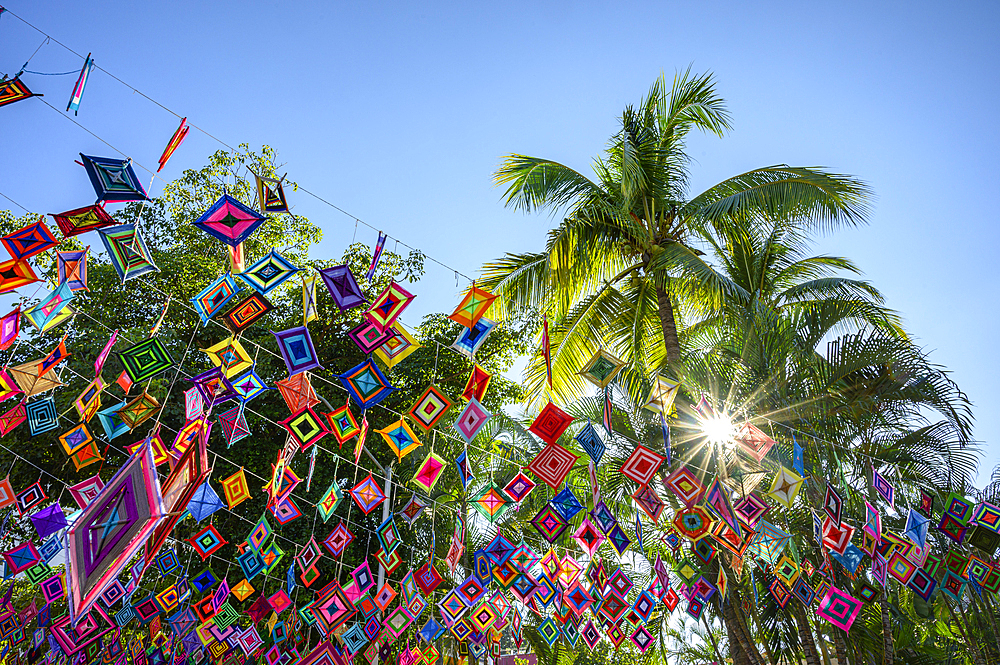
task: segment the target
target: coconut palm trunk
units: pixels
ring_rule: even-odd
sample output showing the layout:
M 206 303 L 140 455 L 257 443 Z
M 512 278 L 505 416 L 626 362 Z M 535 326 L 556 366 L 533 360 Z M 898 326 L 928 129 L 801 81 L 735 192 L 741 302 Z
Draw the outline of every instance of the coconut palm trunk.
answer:
M 813 637 L 810 625 L 803 606 L 795 600 L 792 600 L 793 607 L 792 612 L 796 624 L 800 642 L 805 659 L 805 665 L 820 665 L 820 658 L 817 649 L 816 643 Z
M 847 647 L 842 632 L 839 628 L 835 628 L 833 632 L 833 637 L 838 665 L 850 665 L 847 654 Z
M 674 305 L 668 290 L 661 286 L 656 286 L 657 305 L 668 366 L 675 369 L 680 367 L 681 361 L 681 351 L 676 322 Z
M 742 645 L 741 640 L 736 628 L 736 622 L 732 620 L 731 611 L 727 611 L 724 605 L 722 614 L 723 622 L 725 626 L 729 643 L 729 650 L 730 656 L 734 665 L 750 665 L 750 660 L 747 652 Z
M 734 588 L 729 591 L 728 598 L 722 604 L 722 618 L 728 632 L 736 637 L 736 643 L 750 665 L 764 665 L 764 660 L 756 646 L 746 624 L 742 619 L 740 607 L 742 600 L 738 589 Z M 731 640 L 731 650 L 733 644 Z
M 881 613 L 883 636 L 883 665 L 891 665 L 894 661 L 894 639 L 892 626 L 890 620 L 890 614 L 887 600 L 883 594 L 879 601 Z
M 961 606 L 959 606 L 959 614 L 957 614 L 946 597 L 942 599 L 949 612 L 955 625 L 958 629 L 966 643 L 968 651 L 973 656 L 973 662 L 977 665 L 985 665 L 985 661 L 969 629 L 968 625 L 965 621 Z

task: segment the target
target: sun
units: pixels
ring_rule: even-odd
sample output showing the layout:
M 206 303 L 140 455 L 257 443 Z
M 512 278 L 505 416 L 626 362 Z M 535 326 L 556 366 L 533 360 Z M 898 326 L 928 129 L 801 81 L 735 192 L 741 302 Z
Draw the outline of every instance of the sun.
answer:
M 736 429 L 732 421 L 728 415 L 720 414 L 716 414 L 700 421 L 702 431 L 710 444 L 717 445 L 721 445 L 731 442 L 734 438 L 736 433 Z

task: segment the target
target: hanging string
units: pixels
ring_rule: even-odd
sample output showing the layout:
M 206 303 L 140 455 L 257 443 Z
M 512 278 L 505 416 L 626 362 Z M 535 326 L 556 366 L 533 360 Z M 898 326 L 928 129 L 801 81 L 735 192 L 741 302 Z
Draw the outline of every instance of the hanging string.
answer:
M 299 184 L 296 191 L 300 191 L 350 218 L 355 220 L 355 225 L 361 224 L 374 231 L 379 231 L 379 229 L 343 209 L 316 193 Z M 385 234 L 387 238 L 392 238 L 397 245 L 401 245 L 411 252 L 418 252 L 427 260 L 455 273 L 456 277 L 460 275 L 471 283 L 473 278 L 398 238 L 389 234 Z M 133 92 L 143 97 L 163 110 L 179 119 L 186 117 L 176 112 L 129 84 L 101 66 L 94 64 L 93 68 L 103 72 Z M 8 10 L 11 15 L 46 37 L 46 41 L 50 40 L 78 57 L 83 58 L 83 56 L 17 14 Z M 236 152 L 236 148 L 222 140 L 196 124 L 188 121 L 189 126 L 215 141 L 232 152 Z M 66 114 L 58 114 L 69 119 L 93 136 L 121 154 L 125 154 L 98 136 Z M 152 170 L 138 164 L 136 165 L 151 173 L 156 173 Z M 58 112 L 55 107 L 41 99 L 44 103 Z
M 47 35 L 46 38 L 42 42 L 35 50 L 24 64 L 20 70 L 13 78 L 17 78 L 23 73 L 24 73 L 27 67 L 30 62 L 41 49 L 44 46 L 51 40 Z M 9 12 L 14 16 L 16 16 L 13 12 Z
M 22 70 L 24 73 L 36 75 L 51 76 L 60 76 L 74 74 L 78 74 L 80 70 L 74 70 L 66 72 L 56 73 L 51 73 L 39 72 L 27 70 Z
M 90 135 L 124 157 L 130 159 L 133 165 L 137 166 L 151 174 L 155 177 L 155 171 L 137 162 L 124 152 L 109 142 L 86 127 L 73 117 L 61 111 L 42 97 L 36 96 L 31 99 L 36 99 L 58 114 L 59 116 L 64 118 L 76 125 Z
M 814 433 L 797 428 L 778 421 L 773 421 L 765 417 L 761 417 L 761 419 L 773 425 L 783 428 L 792 433 L 797 433 L 823 443 L 832 448 L 847 452 L 853 455 L 860 456 L 873 462 L 877 462 L 881 464 L 889 464 L 888 461 L 880 458 L 834 442 L 819 436 Z
M 21 209 L 28 214 L 32 214 L 31 211 L 1 192 L 0 191 L 0 196 L 6 199 Z

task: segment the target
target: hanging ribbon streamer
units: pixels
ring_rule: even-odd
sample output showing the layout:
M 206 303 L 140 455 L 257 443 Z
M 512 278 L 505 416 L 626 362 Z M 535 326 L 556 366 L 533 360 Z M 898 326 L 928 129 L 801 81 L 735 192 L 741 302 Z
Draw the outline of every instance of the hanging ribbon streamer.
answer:
M 385 243 L 388 237 L 388 236 L 379 231 L 379 236 L 375 247 L 371 264 L 366 276 L 366 280 L 370 282 L 372 280 L 383 251 Z
M 313 448 L 310 460 L 307 478 L 306 492 L 309 492 L 310 489 L 315 467 L 316 459 L 319 447 L 314 445 Z
M 670 432 L 669 427 L 665 420 L 662 409 L 659 414 L 660 416 L 662 432 L 663 437 L 666 462 L 667 467 L 669 468 L 672 460 L 671 445 Z
M 612 424 L 612 404 L 610 394 L 610 388 L 606 386 L 604 396 L 603 419 L 603 424 L 609 436 L 613 435 Z
M 823 546 L 822 527 L 822 523 L 815 511 L 810 508 L 812 518 L 813 534 L 814 539 L 821 548 Z
M 636 522 L 635 530 L 636 542 L 641 554 L 645 557 L 643 542 L 643 529 L 638 508 L 635 513 L 635 524 Z
M 552 389 L 552 378 L 551 355 L 549 339 L 549 333 L 547 315 L 543 316 L 543 328 L 541 344 L 541 350 L 545 361 L 547 382 L 550 390 Z
M 804 459 L 803 450 L 796 440 L 794 433 L 792 433 L 793 445 L 793 459 L 792 461 L 794 470 L 801 476 L 804 476 Z
M 309 277 L 302 277 L 303 320 L 303 326 L 305 326 L 317 317 L 317 309 L 315 291 L 317 280 L 319 276 L 317 273 Z
M 430 546 L 429 559 L 428 558 L 429 565 L 433 566 L 434 559 L 435 555 L 436 543 L 436 534 L 434 529 L 432 527 L 431 532 L 431 542 Z
M 157 321 L 151 330 L 149 337 L 152 338 L 156 336 L 160 329 L 167 313 L 170 303 L 172 296 L 168 296 L 167 300 L 159 317 Z
M 837 454 L 835 450 L 831 452 L 833 452 L 834 457 L 837 467 L 838 476 L 841 489 L 849 495 L 851 488 L 847 485 L 842 465 Z
M 11 518 L 14 512 L 13 507 L 5 515 L 3 523 L 0 527 L 0 538 L 6 537 L 8 534 L 10 523 Z M 13 588 L 13 584 L 11 588 Z
M 354 452 L 355 464 L 356 466 L 359 462 L 362 451 L 364 447 L 369 425 L 368 424 L 366 411 L 363 411 L 363 416 L 360 430 Z
M 592 459 L 589 462 L 589 474 L 592 486 L 593 496 L 593 501 L 595 505 L 600 502 L 600 488 L 598 484 L 596 472 L 596 467 Z
M 74 115 L 78 115 L 78 110 L 83 93 L 94 65 L 94 62 L 89 52 L 72 92 L 71 97 L 67 106 L 66 111 L 74 110 Z
M 95 368 L 95 377 L 100 375 L 105 362 L 117 340 L 119 330 L 115 330 L 95 360 L 94 370 Z
M 176 150 L 186 138 L 190 128 L 186 125 L 186 117 L 181 119 L 180 124 L 172 136 L 160 157 L 158 161 L 159 166 L 156 173 L 159 173 Z

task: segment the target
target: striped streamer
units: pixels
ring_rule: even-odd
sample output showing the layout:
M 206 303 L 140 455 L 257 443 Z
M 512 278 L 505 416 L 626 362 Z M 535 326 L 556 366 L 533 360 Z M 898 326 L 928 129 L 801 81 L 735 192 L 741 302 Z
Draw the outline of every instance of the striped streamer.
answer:
M 87 57 L 79 75 L 66 110 L 67 112 L 71 110 L 77 115 L 81 99 L 86 85 L 94 65 L 94 62 L 89 52 Z

